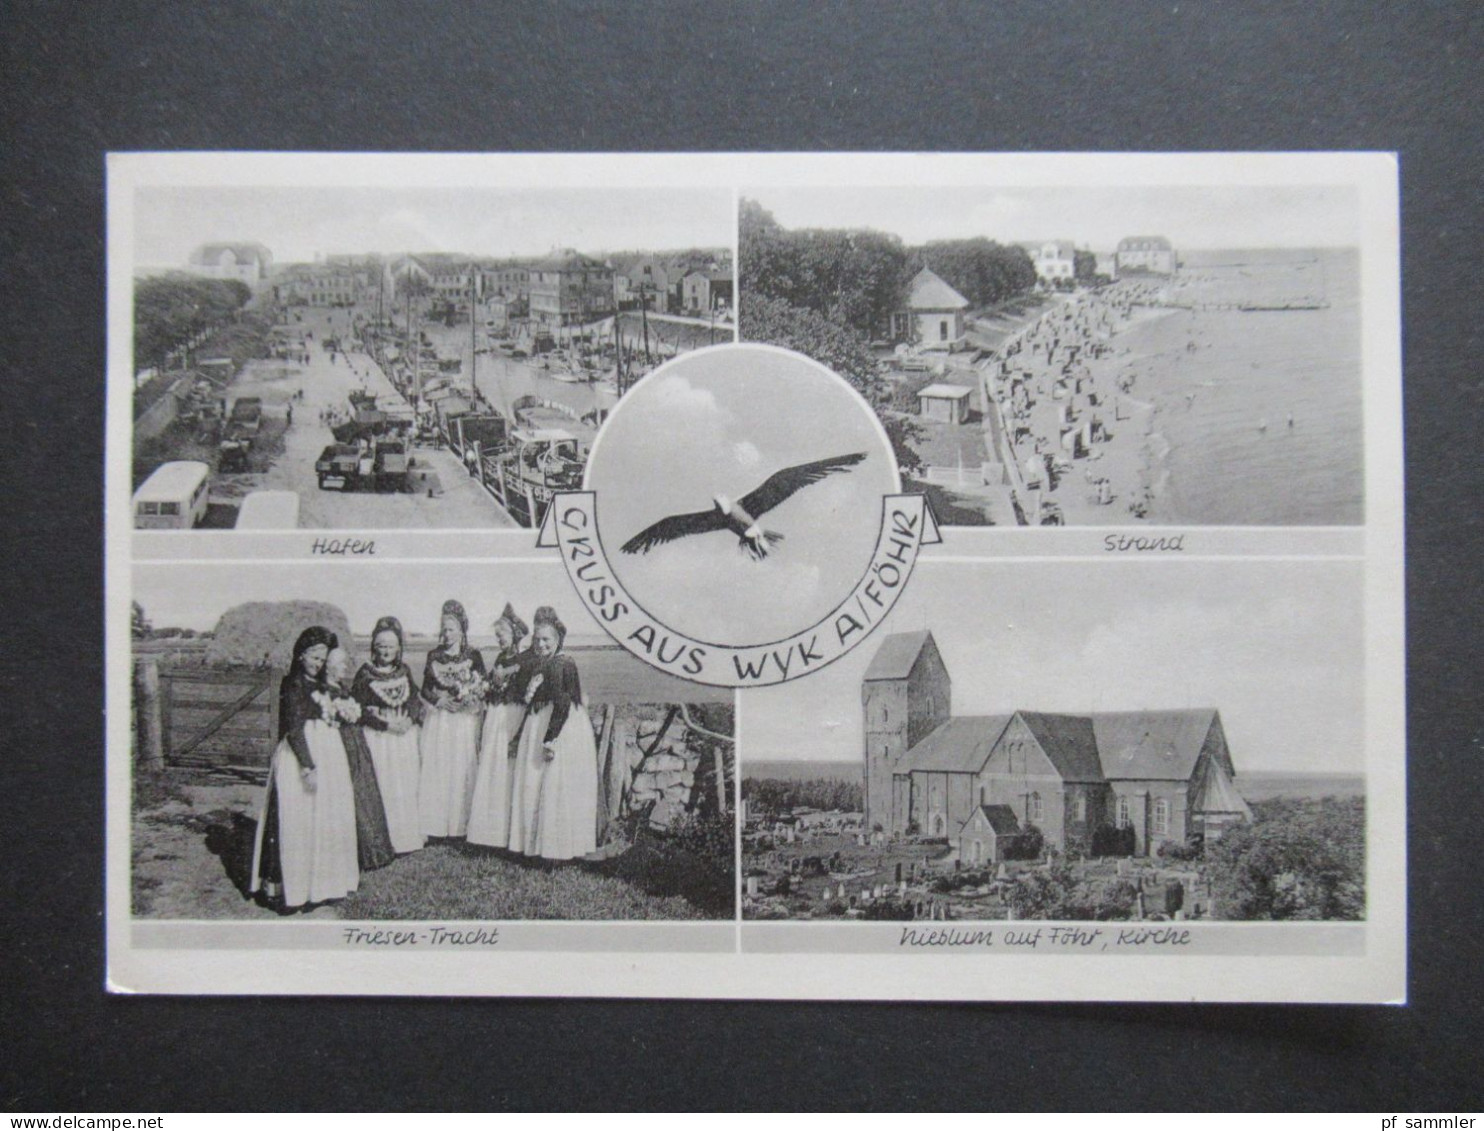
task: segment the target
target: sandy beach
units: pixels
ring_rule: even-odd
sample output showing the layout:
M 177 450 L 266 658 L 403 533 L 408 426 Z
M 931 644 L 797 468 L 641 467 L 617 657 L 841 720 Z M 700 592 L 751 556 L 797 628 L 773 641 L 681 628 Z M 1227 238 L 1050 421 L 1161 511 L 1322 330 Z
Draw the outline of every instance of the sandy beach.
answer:
M 990 450 L 1003 460 L 1027 521 L 1084 525 L 1196 523 L 1326 525 L 1362 520 L 1359 369 L 1356 306 L 1345 252 L 1326 253 L 1327 283 L 1319 283 L 1319 259 L 1245 251 L 1228 262 L 1192 270 L 1173 279 L 1129 281 L 1075 296 L 1010 338 L 982 365 L 983 388 L 995 407 L 986 421 Z
M 1168 312 L 1135 303 L 1149 295 L 1136 284 L 1069 298 L 1005 341 L 999 351 L 981 366 L 985 392 L 993 407 L 986 420 L 990 451 L 1006 466 L 1017 501 L 1031 524 L 1112 524 L 1147 517 L 1156 474 L 1158 441 L 1152 430 L 1157 405 L 1142 395 L 1134 365 L 1139 359 L 1125 337 L 1131 330 L 1166 316 Z

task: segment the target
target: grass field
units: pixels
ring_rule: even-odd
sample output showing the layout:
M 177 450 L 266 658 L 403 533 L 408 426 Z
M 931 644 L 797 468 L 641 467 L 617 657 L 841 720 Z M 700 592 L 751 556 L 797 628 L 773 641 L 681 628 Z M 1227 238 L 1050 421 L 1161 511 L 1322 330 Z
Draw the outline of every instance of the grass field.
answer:
M 539 865 L 456 843 L 434 845 L 402 858 L 389 867 L 363 876 L 360 889 L 338 906 L 339 916 L 348 919 L 459 919 L 475 921 L 549 919 L 578 920 L 692 919 L 711 918 L 702 909 L 679 894 L 650 895 L 642 884 L 614 873 L 616 863 Z M 656 873 L 652 879 L 662 886 L 664 877 Z
M 380 920 L 456 919 L 477 921 L 549 919 L 598 920 L 681 919 L 728 919 L 734 914 L 735 882 L 731 859 L 710 862 L 672 840 L 642 832 L 636 841 L 607 859 L 554 865 L 467 845 L 460 841 L 435 842 L 362 877 L 358 892 L 342 901 L 313 908 L 309 917 Z M 261 787 L 180 785 L 170 774 L 136 773 L 131 841 L 131 906 L 135 916 L 158 919 L 232 919 L 275 918 L 275 913 L 246 895 Z

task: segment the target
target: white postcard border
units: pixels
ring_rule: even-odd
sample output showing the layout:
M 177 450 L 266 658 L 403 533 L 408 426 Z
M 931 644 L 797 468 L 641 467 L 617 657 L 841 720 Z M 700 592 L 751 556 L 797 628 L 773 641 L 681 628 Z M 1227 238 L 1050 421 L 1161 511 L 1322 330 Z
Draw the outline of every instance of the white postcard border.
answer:
M 1399 215 L 1396 160 L 1389 154 L 565 154 L 485 155 L 180 153 L 110 155 L 107 172 L 109 399 L 106 429 L 107 871 L 108 988 L 120 992 L 215 994 L 310 993 L 930 1000 L 1008 1000 L 1401 1002 L 1406 992 L 1405 736 Z M 748 952 L 747 934 L 771 924 L 708 923 L 737 932 L 743 953 L 629 952 L 504 952 L 373 953 L 275 947 L 266 950 L 160 949 L 137 946 L 130 909 L 129 614 L 131 566 L 155 553 L 131 533 L 128 504 L 130 307 L 134 189 L 147 185 L 321 185 L 706 187 L 744 196 L 749 185 L 1027 186 L 1083 183 L 1106 185 L 1355 185 L 1360 194 L 1365 470 L 1366 767 L 1368 919 L 1347 929 L 1364 934 L 1361 955 L 1201 956 L 1153 961 L 1159 951 L 1115 956 L 1009 955 L 975 963 L 959 955 Z M 500 558 L 538 559 L 532 530 L 505 534 L 462 532 L 475 558 L 500 546 Z M 1015 534 L 1048 558 L 1062 556 L 1070 531 Z M 1311 543 L 1312 556 L 1354 556 L 1344 534 L 1329 533 Z M 1335 924 L 1282 924 L 1295 939 L 1334 931 Z M 1263 558 L 1276 534 L 1257 529 L 1247 552 Z M 233 552 L 233 561 L 282 552 L 265 544 Z M 155 560 L 180 560 L 171 546 Z M 301 924 L 271 924 L 290 933 Z M 439 558 L 470 560 L 443 550 Z

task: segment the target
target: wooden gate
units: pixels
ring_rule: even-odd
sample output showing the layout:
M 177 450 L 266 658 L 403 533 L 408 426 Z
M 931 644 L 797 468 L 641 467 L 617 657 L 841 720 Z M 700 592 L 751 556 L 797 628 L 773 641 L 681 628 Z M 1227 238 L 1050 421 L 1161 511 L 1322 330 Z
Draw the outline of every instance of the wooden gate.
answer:
M 210 776 L 265 781 L 267 770 L 278 736 L 278 691 L 281 673 L 268 669 L 220 669 L 162 666 L 159 672 L 160 736 L 164 764 L 169 768 L 193 770 Z

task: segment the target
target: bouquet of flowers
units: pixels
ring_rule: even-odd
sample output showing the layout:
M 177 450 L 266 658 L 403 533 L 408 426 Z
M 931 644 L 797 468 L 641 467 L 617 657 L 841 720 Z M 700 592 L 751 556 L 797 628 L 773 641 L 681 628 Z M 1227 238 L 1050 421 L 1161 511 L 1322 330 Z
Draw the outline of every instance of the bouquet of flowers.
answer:
M 471 669 L 465 669 L 456 673 L 449 695 L 452 701 L 449 705 L 449 709 L 458 713 L 469 713 L 483 711 L 489 687 L 488 679 Z
M 359 722 L 361 715 L 361 706 L 357 701 L 351 698 L 323 691 L 315 691 L 312 697 L 319 706 L 324 720 L 334 725 L 352 725 Z

